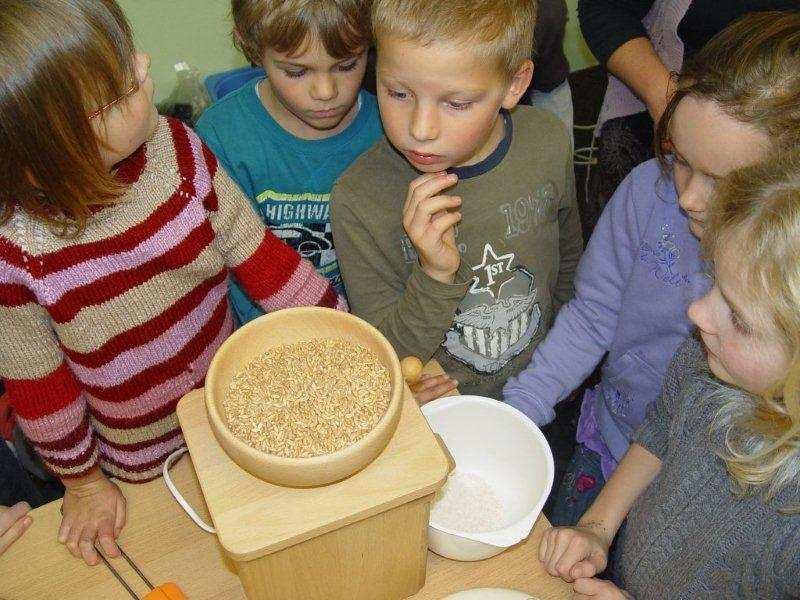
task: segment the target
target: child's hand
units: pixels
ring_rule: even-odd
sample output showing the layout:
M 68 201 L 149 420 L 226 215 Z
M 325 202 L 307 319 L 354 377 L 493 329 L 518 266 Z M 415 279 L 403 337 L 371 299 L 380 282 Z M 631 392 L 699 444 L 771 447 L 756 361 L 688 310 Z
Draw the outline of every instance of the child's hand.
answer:
M 93 566 L 99 563 L 100 558 L 94 544 L 98 542 L 105 554 L 112 557 L 119 557 L 120 553 L 115 541 L 123 529 L 126 519 L 126 502 L 121 490 L 103 475 L 99 469 L 95 469 L 88 475 L 76 480 L 67 479 L 63 481 L 66 489 L 62 507 L 63 516 L 58 535 L 58 541 L 65 544 L 72 555 L 85 561 L 87 565 Z
M 568 582 L 581 578 L 589 578 L 603 571 L 607 564 L 609 543 L 596 532 L 586 527 L 578 526 L 574 527 L 557 527 L 547 530 L 543 535 L 539 550 L 539 558 L 550 575 L 559 577 Z
M 413 384 L 410 384 L 410 388 L 417 403 L 421 406 L 450 392 L 457 388 L 458 382 L 450 377 L 446 374 L 436 375 L 434 376 L 425 374 L 421 376 L 420 380 Z
M 575 581 L 573 587 L 574 591 L 573 600 L 635 600 L 632 596 L 609 581 L 593 578 L 582 578 Z
M 461 213 L 448 211 L 461 205 L 461 197 L 438 195 L 443 190 L 453 186 L 457 181 L 457 175 L 442 172 L 423 175 L 411 182 L 403 211 L 403 226 L 419 257 L 420 264 L 424 272 L 432 278 L 443 283 L 452 283 L 456 272 L 459 267 L 461 258 L 455 242 L 454 226 L 461 220 Z
M 28 514 L 30 507 L 26 502 L 21 502 L 10 507 L 0 506 L 0 556 L 31 526 L 32 519 Z

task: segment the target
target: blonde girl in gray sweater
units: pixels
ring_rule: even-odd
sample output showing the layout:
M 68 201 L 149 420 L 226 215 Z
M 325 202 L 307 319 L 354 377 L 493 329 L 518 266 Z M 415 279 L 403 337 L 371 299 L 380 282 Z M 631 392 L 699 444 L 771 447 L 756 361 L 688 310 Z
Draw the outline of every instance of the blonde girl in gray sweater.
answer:
M 793 598 L 800 596 L 800 323 L 800 154 L 783 155 L 733 173 L 721 183 L 711 204 L 703 246 L 714 267 L 714 286 L 708 294 L 689 307 L 689 316 L 698 329 L 679 349 L 667 374 L 661 396 L 651 409 L 632 446 L 593 505 L 575 527 L 553 528 L 543 536 L 539 556 L 549 572 L 573 583 L 576 598 L 610 599 Z M 619 539 L 614 567 L 615 583 L 593 577 L 607 567 L 609 545 L 627 516 L 627 524 Z

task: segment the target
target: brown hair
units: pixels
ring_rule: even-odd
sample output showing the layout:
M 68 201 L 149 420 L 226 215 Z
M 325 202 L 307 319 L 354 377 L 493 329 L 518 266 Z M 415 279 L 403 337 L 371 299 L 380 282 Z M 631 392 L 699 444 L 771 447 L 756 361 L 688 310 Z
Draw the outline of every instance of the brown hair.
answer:
M 268 48 L 290 55 L 299 52 L 310 36 L 318 36 L 329 56 L 338 59 L 347 59 L 367 49 L 371 42 L 368 0 L 232 0 L 232 14 L 235 26 L 234 43 L 253 64 L 262 64 L 264 50 Z
M 655 150 L 658 157 L 665 164 L 664 149 L 668 146 L 670 123 L 678 104 L 687 96 L 713 101 L 727 114 L 738 121 L 755 126 L 768 134 L 775 148 L 790 148 L 800 145 L 800 11 L 771 11 L 746 15 L 716 35 L 692 58 L 688 60 L 677 80 L 677 89 L 671 97 L 657 127 Z
M 134 80 L 134 49 L 130 28 L 121 10 L 113 0 L 0 0 L 0 179 L 0 223 L 5 222 L 17 206 L 36 218 L 54 227 L 59 234 L 79 233 L 84 227 L 92 205 L 112 202 L 124 189 L 102 162 L 99 145 L 88 116 L 92 110 L 122 96 Z
M 788 358 L 788 368 L 782 379 L 762 398 L 722 395 L 726 400 L 712 428 L 725 434 L 727 452 L 720 453 L 740 492 L 762 488 L 768 500 L 786 485 L 800 483 L 800 154 L 796 152 L 775 152 L 768 160 L 733 172 L 721 181 L 712 201 L 702 244 L 706 255 L 712 259 L 734 248 L 747 248 L 746 252 L 735 252 L 736 270 L 741 278 L 738 286 L 747 300 L 759 308 L 758 313 L 772 325 Z M 786 507 L 792 512 L 800 512 L 800 507 Z
M 394 36 L 423 45 L 439 42 L 452 43 L 468 48 L 479 56 L 497 62 L 506 78 L 512 78 L 524 61 L 531 56 L 537 12 L 537 0 L 373 0 L 372 13 L 372 27 L 379 46 L 381 36 Z

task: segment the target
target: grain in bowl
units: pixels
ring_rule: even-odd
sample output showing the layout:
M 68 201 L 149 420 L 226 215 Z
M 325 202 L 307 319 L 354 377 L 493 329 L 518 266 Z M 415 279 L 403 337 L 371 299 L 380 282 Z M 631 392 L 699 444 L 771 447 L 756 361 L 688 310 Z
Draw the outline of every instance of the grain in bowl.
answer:
M 232 379 L 222 402 L 228 427 L 233 435 L 250 446 L 263 452 L 283 457 L 302 458 L 330 454 L 358 442 L 374 428 L 386 412 L 390 399 L 390 380 L 388 371 L 374 352 L 357 343 L 339 339 L 316 339 L 271 347 L 244 366 Z

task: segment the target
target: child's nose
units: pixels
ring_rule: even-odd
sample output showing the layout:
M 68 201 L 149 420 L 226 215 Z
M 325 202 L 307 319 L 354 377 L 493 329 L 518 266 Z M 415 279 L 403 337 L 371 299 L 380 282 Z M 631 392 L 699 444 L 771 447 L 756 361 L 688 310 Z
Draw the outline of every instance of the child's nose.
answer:
M 151 58 L 149 54 L 140 52 L 136 52 L 134 61 L 135 71 L 135 75 L 140 83 L 144 82 L 149 72 L 151 64 Z
M 321 74 L 315 78 L 312 86 L 311 93 L 312 97 L 316 100 L 323 101 L 328 101 L 336 97 L 337 93 L 336 83 L 330 75 L 326 74 Z
M 438 124 L 435 109 L 418 104 L 417 105 L 412 115 L 411 130 L 410 132 L 413 138 L 421 142 L 432 140 L 438 138 Z
M 700 182 L 696 177 L 692 177 L 679 197 L 679 205 L 686 211 L 696 213 L 701 213 L 705 212 L 709 198 L 708 195 L 713 192 Z
M 708 333 L 713 333 L 713 319 L 711 318 L 710 301 L 710 294 L 691 303 L 687 311 L 688 318 L 702 331 Z

